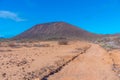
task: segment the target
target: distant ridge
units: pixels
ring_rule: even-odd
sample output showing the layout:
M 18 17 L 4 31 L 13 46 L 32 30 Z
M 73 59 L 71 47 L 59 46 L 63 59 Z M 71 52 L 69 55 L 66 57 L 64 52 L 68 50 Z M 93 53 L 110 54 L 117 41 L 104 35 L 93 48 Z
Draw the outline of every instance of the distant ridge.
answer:
M 30 29 L 14 37 L 13 39 L 36 39 L 45 40 L 64 39 L 84 39 L 86 40 L 95 38 L 100 37 L 100 35 L 94 34 L 86 31 L 75 26 L 65 22 L 53 22 L 49 23 L 39 24 L 34 26 Z

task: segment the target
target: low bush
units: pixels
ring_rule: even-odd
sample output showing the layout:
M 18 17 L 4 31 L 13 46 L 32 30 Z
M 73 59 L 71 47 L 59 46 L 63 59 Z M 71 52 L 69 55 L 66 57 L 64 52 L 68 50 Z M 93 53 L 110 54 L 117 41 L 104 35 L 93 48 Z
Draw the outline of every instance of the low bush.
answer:
M 60 45 L 68 45 L 68 41 L 66 40 L 62 40 L 57 43 Z

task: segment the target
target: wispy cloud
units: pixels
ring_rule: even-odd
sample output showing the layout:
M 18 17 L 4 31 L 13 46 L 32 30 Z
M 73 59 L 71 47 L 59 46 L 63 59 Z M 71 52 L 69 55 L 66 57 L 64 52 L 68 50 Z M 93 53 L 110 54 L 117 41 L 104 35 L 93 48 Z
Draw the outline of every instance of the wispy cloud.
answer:
M 24 21 L 26 20 L 22 18 L 18 16 L 19 15 L 15 13 L 10 11 L 0 11 L 0 18 L 9 19 L 19 22 Z

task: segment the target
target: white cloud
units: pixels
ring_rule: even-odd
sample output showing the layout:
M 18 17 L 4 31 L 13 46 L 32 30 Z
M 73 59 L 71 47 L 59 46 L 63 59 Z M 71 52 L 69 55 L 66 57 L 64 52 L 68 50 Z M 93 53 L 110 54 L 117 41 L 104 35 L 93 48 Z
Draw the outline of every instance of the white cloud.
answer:
M 19 17 L 18 14 L 15 13 L 10 11 L 0 11 L 0 18 L 9 19 L 13 20 L 18 22 L 25 21 L 25 19 Z

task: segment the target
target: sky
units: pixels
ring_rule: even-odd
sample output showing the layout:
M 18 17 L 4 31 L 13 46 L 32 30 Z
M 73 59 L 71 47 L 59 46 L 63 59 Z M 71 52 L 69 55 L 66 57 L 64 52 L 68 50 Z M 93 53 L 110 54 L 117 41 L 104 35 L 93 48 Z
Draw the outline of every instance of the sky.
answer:
M 34 26 L 34 25 L 43 23 L 61 21 L 67 22 L 69 23 L 77 26 L 90 32 L 100 34 L 109 34 L 120 33 L 120 0 L 0 0 L 0 37 L 5 37 L 9 38 L 17 35 Z

